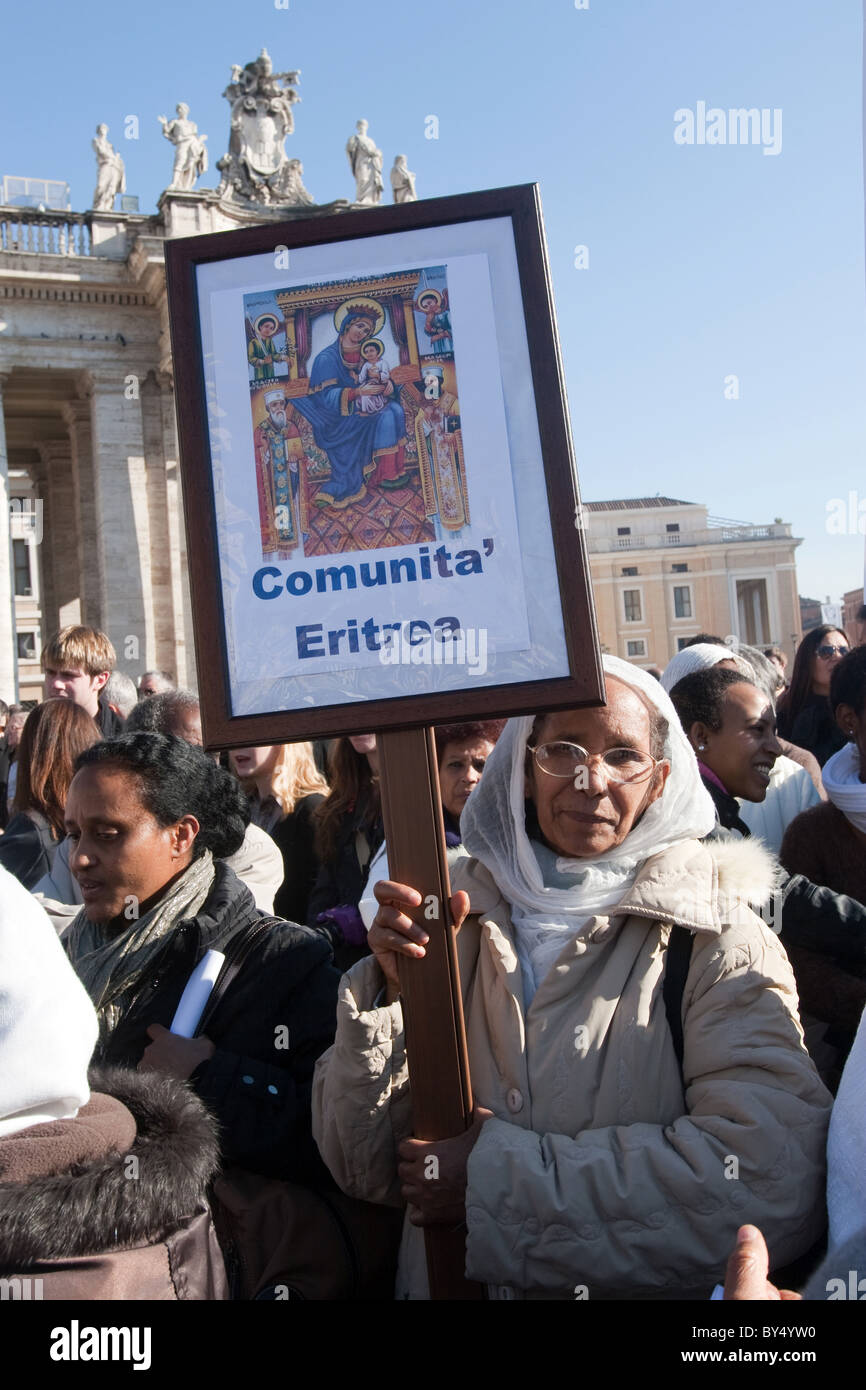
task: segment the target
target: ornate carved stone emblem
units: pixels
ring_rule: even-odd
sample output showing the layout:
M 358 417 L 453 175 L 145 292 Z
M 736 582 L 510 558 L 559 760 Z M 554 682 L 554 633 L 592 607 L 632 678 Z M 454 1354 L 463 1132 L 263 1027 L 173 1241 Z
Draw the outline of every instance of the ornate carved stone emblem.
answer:
M 274 74 L 270 57 L 264 48 L 258 58 L 244 67 L 232 65 L 232 80 L 223 93 L 231 108 L 229 150 L 216 164 L 222 176 L 218 192 L 224 200 L 249 205 L 312 206 L 314 201 L 303 185 L 301 161 L 287 157 L 284 141 L 294 130 L 292 107 L 300 98 L 294 86 L 301 74 L 298 70 Z

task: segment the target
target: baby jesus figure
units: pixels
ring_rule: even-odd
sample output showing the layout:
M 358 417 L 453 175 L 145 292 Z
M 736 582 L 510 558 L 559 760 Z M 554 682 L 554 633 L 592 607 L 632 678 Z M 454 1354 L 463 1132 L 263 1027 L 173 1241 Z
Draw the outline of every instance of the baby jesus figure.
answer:
M 360 351 L 364 361 L 359 373 L 358 380 L 359 387 L 381 386 L 381 392 L 365 394 L 355 398 L 356 413 L 374 413 L 382 410 L 386 403 L 386 392 L 389 396 L 393 391 L 390 381 L 390 370 L 384 358 L 384 344 L 378 339 L 372 338 L 365 341 Z

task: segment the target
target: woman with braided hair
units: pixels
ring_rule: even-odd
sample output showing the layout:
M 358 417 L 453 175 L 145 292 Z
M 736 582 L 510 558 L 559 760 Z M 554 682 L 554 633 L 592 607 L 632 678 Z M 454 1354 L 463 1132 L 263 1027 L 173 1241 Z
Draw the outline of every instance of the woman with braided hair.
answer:
M 263 1174 L 306 1181 L 320 1169 L 310 1130 L 310 1090 L 314 1062 L 332 1038 L 338 978 L 326 940 L 303 927 L 276 919 L 256 941 L 207 1023 L 207 1035 L 185 1038 L 168 1031 L 191 972 L 209 948 L 224 952 L 228 942 L 262 918 L 251 894 L 223 860 L 240 846 L 249 817 L 247 801 L 233 777 L 197 748 L 171 735 L 138 733 L 100 743 L 79 756 L 65 811 L 71 866 L 85 903 L 63 937 L 67 952 L 96 1009 L 101 1030 L 94 1059 L 186 1079 L 220 1122 L 223 1159 Z

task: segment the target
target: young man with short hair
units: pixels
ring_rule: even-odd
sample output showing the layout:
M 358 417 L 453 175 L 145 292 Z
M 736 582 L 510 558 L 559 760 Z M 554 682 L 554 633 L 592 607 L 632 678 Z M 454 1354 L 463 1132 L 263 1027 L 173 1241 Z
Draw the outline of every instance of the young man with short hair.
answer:
M 75 625 L 65 627 L 53 636 L 42 652 L 42 666 L 44 673 L 45 699 L 58 698 L 70 699 L 94 718 L 104 738 L 108 739 L 124 731 L 125 721 L 111 709 L 102 691 L 116 663 L 116 652 L 109 638 L 100 630 Z

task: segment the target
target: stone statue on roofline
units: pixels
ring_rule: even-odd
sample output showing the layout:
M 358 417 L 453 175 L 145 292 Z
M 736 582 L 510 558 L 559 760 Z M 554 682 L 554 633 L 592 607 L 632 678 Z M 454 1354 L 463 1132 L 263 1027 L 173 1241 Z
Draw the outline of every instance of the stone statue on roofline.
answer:
M 91 143 L 97 159 L 97 182 L 93 197 L 93 211 L 113 212 L 116 195 L 126 191 L 125 170 L 124 162 L 107 139 L 109 127 L 104 123 L 97 126 L 96 137 Z
M 368 122 L 361 118 L 356 124 L 356 133 L 348 141 L 346 151 L 356 184 L 356 195 L 355 200 L 356 204 L 375 205 L 380 204 L 384 185 L 382 177 L 383 156 L 368 133 Z
M 403 154 L 397 154 L 390 175 L 394 204 L 400 204 L 418 200 L 415 183 L 415 174 L 407 169 L 407 157 Z
M 184 102 L 176 106 L 177 117 L 169 122 L 163 115 L 158 118 L 165 138 L 175 145 L 175 154 L 172 178 L 169 190 L 188 191 L 193 188 L 197 179 L 207 171 L 208 161 L 206 145 L 207 136 L 198 134 L 197 125 L 189 119 L 189 107 Z
M 232 65 L 230 82 L 222 95 L 231 103 L 229 150 L 216 164 L 222 176 L 218 191 L 223 200 L 247 206 L 313 206 L 314 200 L 302 183 L 300 160 L 288 158 L 284 145 L 286 137 L 294 132 L 293 106 L 301 99 L 294 85 L 300 77 L 299 69 L 275 74 L 267 49 L 262 49 L 258 58 L 244 66 Z

